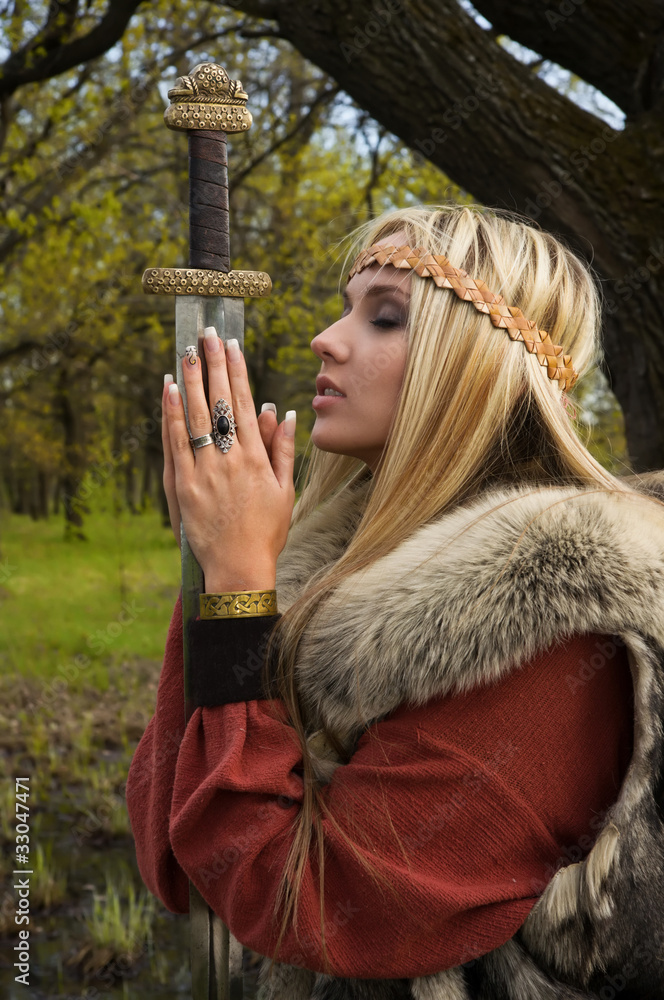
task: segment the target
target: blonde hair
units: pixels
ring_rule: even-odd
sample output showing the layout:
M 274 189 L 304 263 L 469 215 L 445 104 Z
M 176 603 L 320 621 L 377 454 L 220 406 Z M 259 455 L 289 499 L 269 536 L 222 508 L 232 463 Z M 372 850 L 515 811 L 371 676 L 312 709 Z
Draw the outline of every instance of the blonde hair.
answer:
M 330 971 L 325 942 L 324 913 L 323 815 L 345 837 L 328 810 L 314 772 L 296 689 L 295 665 L 299 640 L 317 607 L 347 577 L 389 553 L 425 523 L 496 484 L 571 485 L 632 494 L 636 491 L 601 467 L 580 440 L 561 401 L 561 390 L 525 347 L 452 292 L 412 274 L 407 354 L 400 396 L 379 467 L 375 473 L 360 522 L 343 555 L 316 579 L 282 616 L 273 633 L 266 661 L 274 654 L 278 687 L 302 746 L 304 794 L 273 915 L 282 914 L 282 925 L 273 962 L 290 920 L 296 928 L 299 891 L 314 836 L 318 855 L 322 950 L 326 971 Z M 580 379 L 599 359 L 600 302 L 592 275 L 573 253 L 552 236 L 505 212 L 453 204 L 408 208 L 383 214 L 349 234 L 343 276 L 359 250 L 398 232 L 406 237 L 397 241 L 445 255 L 454 266 L 484 280 L 490 290 L 517 306 L 569 354 Z M 368 470 L 361 460 L 324 452 L 312 445 L 313 452 L 291 524 L 301 522 L 336 491 L 352 485 Z M 372 868 L 347 837 L 350 848 L 368 869 Z M 341 751 L 334 733 L 327 737 Z

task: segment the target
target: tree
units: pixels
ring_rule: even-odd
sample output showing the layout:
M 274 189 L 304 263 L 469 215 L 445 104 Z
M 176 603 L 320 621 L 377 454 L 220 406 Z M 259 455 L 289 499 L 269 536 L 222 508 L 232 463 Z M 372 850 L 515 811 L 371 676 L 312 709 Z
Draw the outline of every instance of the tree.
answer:
M 229 140 L 233 266 L 269 271 L 275 284 L 272 298 L 246 302 L 246 340 L 249 374 L 257 404 L 272 399 L 279 409 L 298 408 L 298 439 L 304 444 L 313 419 L 310 403 L 319 363 L 309 348 L 310 339 L 338 316 L 337 275 L 330 249 L 355 223 L 378 211 L 443 197 L 468 198 L 438 168 L 405 145 L 342 92 L 332 78 L 306 60 L 270 26 L 203 0 L 161 0 L 141 7 L 111 51 L 93 61 L 18 87 L 7 112 L 4 148 L 0 152 L 0 311 L 4 322 L 0 338 L 0 456 L 4 497 L 15 511 L 38 517 L 63 509 L 69 537 L 83 537 L 87 505 L 113 477 L 114 493 L 136 511 L 158 501 L 168 522 L 161 485 L 160 401 L 163 372 L 173 370 L 173 300 L 140 293 L 140 273 L 148 266 L 176 266 L 187 261 L 187 141 L 162 125 L 164 86 L 204 58 L 221 62 L 250 92 L 255 126 Z M 589 445 L 609 465 L 621 467 L 603 440 L 612 420 L 599 419 Z M 61 43 L 90 33 L 93 14 L 103 19 L 104 5 L 90 3 L 80 24 L 69 25 Z M 28 48 L 35 26 L 26 14 L 15 51 Z M 30 17 L 38 21 L 38 4 L 31 4 Z M 585 383 L 576 398 L 584 405 Z
M 274 399 L 282 415 L 287 403 L 309 411 L 317 364 L 307 344 L 314 334 L 330 322 L 338 307 L 330 291 L 328 244 L 374 204 L 392 204 L 392 195 L 380 190 L 407 177 L 397 195 L 404 197 L 440 173 L 428 165 L 414 170 L 413 156 L 403 156 L 397 141 L 384 136 L 369 158 L 357 151 L 352 130 L 331 120 L 339 105 L 338 87 L 285 43 L 237 37 L 247 19 L 209 4 L 159 0 L 133 19 L 111 54 L 101 59 L 17 89 L 0 159 L 3 216 L 0 225 L 0 309 L 2 313 L 0 402 L 4 402 L 0 441 L 4 494 L 15 511 L 42 517 L 54 508 L 63 509 L 69 538 L 84 538 L 84 515 L 93 495 L 113 477 L 135 511 L 161 493 L 160 400 L 163 372 L 173 370 L 173 299 L 141 295 L 140 276 L 145 267 L 185 264 L 187 257 L 187 143 L 163 126 L 159 80 L 172 81 L 199 59 L 218 59 L 249 88 L 256 122 L 249 132 L 230 138 L 230 163 L 233 266 L 268 270 L 276 288 L 272 299 L 247 303 L 247 343 L 250 378 L 258 401 Z M 394 174 L 384 169 L 394 155 Z
M 664 467 L 664 344 L 660 307 L 664 294 L 664 240 L 662 236 L 664 193 L 663 74 L 662 70 L 664 13 L 657 0 L 639 0 L 626 6 L 615 0 L 476 0 L 476 7 L 492 24 L 484 28 L 455 0 L 374 0 L 371 6 L 359 0 L 319 0 L 302 16 L 301 5 L 285 0 L 233 0 L 232 7 L 271 23 L 265 25 L 337 81 L 355 102 L 413 150 L 419 151 L 480 202 L 521 210 L 564 238 L 594 265 L 606 294 L 604 331 L 607 373 L 625 415 L 628 446 L 634 470 Z M 555 62 L 610 97 L 625 114 L 625 128 L 613 128 L 538 77 L 543 61 Z M 535 67 L 523 64 L 499 43 L 501 34 L 536 51 Z

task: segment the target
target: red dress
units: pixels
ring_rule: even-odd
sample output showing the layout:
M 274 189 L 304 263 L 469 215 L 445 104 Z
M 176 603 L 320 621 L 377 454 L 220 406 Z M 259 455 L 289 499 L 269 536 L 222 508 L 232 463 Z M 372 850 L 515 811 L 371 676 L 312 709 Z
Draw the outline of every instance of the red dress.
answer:
M 459 696 L 438 698 L 419 708 L 404 706 L 367 730 L 349 764 L 338 768 L 323 794 L 331 814 L 362 855 L 368 858 L 397 894 L 372 880 L 329 818 L 324 820 L 326 945 L 336 976 L 367 978 L 411 978 L 450 968 L 502 945 L 518 930 L 556 870 L 587 855 L 604 812 L 615 800 L 631 756 L 633 725 L 632 683 L 624 645 L 612 637 L 592 634 L 576 637 L 513 671 L 506 679 Z M 280 702 L 250 701 L 197 709 L 184 730 L 181 603 L 178 599 L 170 627 L 155 714 L 137 748 L 127 781 L 127 801 L 141 874 L 148 888 L 174 912 L 187 912 L 189 878 L 240 941 L 263 955 L 273 956 L 278 930 L 270 920 L 302 795 L 299 745 Z M 316 850 L 313 846 L 304 877 L 297 927 L 284 937 L 278 960 L 322 972 Z

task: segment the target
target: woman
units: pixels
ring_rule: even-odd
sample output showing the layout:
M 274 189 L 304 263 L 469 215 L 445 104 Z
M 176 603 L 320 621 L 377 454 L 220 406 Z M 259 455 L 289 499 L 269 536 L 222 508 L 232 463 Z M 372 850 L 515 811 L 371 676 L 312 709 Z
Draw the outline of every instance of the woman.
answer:
M 263 617 L 196 622 L 196 709 L 185 729 L 182 722 L 181 609 L 178 601 L 171 625 L 155 713 L 132 762 L 126 795 L 143 879 L 172 911 L 187 911 L 189 878 L 243 944 L 265 955 L 262 996 L 272 998 L 413 998 L 437 1000 L 664 996 L 661 792 L 664 620 L 664 529 L 658 476 L 634 477 L 633 486 L 607 473 L 581 444 L 570 421 L 564 391 L 598 360 L 599 306 L 593 281 L 584 266 L 554 238 L 500 212 L 446 205 L 390 212 L 356 231 L 349 257 L 355 256 L 340 319 L 311 342 L 320 364 L 309 472 L 293 516 L 293 414 L 279 426 L 269 408 L 256 418 L 241 354 L 224 353 L 214 331 L 205 332 L 211 398 L 204 398 L 198 361 L 184 367 L 193 437 L 209 435 L 215 400 L 229 401 L 238 431 L 227 454 L 208 446 L 192 452 L 177 389 L 164 389 L 165 483 L 174 531 L 182 520 L 211 594 L 278 590 L 279 614 L 268 596 L 254 599 Z M 230 607 L 226 596 L 201 607 Z

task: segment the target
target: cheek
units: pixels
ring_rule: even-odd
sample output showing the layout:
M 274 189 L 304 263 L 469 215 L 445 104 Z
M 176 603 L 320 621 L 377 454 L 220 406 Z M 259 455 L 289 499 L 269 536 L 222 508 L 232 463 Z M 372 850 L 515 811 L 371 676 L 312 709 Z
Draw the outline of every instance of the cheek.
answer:
M 390 388 L 393 394 L 398 394 L 402 384 L 405 371 L 405 367 L 407 347 L 401 340 L 397 345 L 393 345 L 390 351 L 390 364 L 385 366 L 383 377 L 383 381 L 386 387 Z
M 367 392 L 367 402 L 371 401 L 370 405 L 375 413 L 382 412 L 387 417 L 391 415 L 399 397 L 403 380 L 403 366 L 393 364 L 377 372 L 372 383 Z
M 384 409 L 391 409 L 400 391 L 404 376 L 407 346 L 400 338 L 367 352 L 362 362 L 358 359 L 355 387 L 359 391 L 356 397 L 359 401 L 363 400 L 373 408 L 378 406 Z

